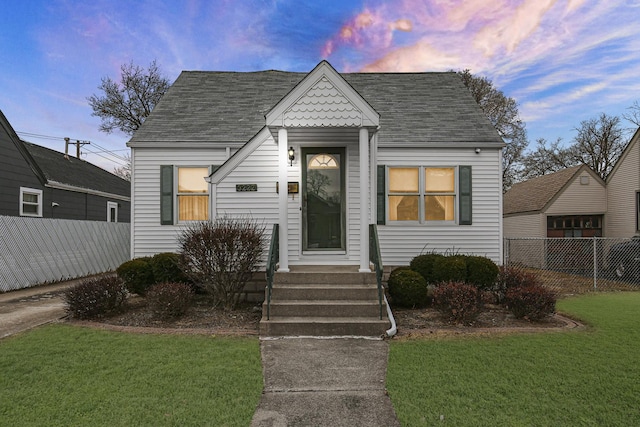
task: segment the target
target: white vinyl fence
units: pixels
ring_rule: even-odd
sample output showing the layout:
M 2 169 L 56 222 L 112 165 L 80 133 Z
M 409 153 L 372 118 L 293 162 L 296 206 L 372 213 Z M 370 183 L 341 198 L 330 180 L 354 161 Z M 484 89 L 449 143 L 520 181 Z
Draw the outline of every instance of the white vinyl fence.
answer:
M 74 278 L 111 271 L 130 258 L 130 224 L 88 221 L 0 216 L 0 292 L 30 287 L 39 284 Z
M 578 293 L 605 290 L 640 290 L 640 239 L 610 238 L 595 237 L 591 238 L 505 238 L 505 265 L 524 268 L 536 274 L 546 286 L 560 293 Z

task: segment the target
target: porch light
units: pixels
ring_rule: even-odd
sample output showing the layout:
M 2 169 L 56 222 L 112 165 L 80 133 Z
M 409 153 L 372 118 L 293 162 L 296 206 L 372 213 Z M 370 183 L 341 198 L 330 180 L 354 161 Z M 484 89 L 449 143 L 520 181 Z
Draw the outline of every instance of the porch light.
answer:
M 288 151 L 288 159 L 290 160 L 290 164 L 292 167 L 293 162 L 295 159 L 295 152 L 293 148 L 294 147 L 290 147 Z

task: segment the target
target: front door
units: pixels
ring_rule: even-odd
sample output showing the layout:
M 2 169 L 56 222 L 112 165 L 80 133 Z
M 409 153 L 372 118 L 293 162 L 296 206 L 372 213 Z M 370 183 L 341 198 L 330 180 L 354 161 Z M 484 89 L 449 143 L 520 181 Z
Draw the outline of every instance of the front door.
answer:
M 345 251 L 345 152 L 344 148 L 302 148 L 301 153 L 304 160 L 302 171 L 303 221 L 303 251 Z

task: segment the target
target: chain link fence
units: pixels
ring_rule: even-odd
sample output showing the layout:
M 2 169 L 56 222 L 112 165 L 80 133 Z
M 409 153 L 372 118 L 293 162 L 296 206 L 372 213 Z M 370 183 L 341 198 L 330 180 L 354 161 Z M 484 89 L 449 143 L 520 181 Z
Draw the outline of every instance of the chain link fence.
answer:
M 130 224 L 88 221 L 0 216 L 0 292 L 4 292 L 33 286 L 39 284 L 86 276 L 113 270 L 130 258 Z
M 599 291 L 630 290 L 640 290 L 640 238 L 610 238 L 595 237 L 591 238 L 505 238 L 505 265 L 524 268 L 536 274 L 542 281 L 545 286 L 561 294 L 572 294 Z

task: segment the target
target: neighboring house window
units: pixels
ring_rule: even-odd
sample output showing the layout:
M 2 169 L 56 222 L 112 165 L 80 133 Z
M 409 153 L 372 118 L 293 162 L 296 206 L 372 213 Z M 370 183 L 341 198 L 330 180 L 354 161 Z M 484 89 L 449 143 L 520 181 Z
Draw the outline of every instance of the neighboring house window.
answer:
M 118 222 L 117 217 L 118 219 L 118 203 L 116 202 L 107 202 L 107 222 Z
M 170 165 L 161 165 L 160 170 L 160 219 L 162 225 L 170 225 L 184 221 L 200 221 L 209 219 L 209 185 L 204 179 L 210 175 L 210 167 L 177 167 Z
M 423 223 L 434 221 L 456 221 L 456 167 L 388 167 L 388 220 L 393 221 L 411 221 Z
M 571 216 L 547 216 L 547 237 L 598 237 L 602 236 L 602 231 L 603 219 L 602 215 L 582 215 L 578 216 L 575 215 Z
M 20 190 L 20 215 L 25 216 L 42 217 L 43 195 L 42 190 L 33 189 L 29 188 L 21 187 Z

